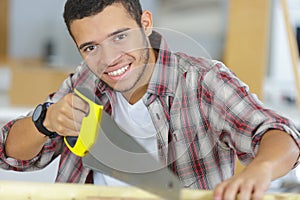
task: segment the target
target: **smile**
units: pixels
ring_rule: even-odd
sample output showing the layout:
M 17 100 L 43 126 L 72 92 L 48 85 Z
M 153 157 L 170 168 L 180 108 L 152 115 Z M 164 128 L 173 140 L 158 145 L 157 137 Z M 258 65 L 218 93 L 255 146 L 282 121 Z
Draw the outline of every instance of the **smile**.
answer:
M 119 76 L 126 72 L 129 67 L 129 65 L 126 66 L 115 71 L 109 72 L 108 75 L 111 76 Z

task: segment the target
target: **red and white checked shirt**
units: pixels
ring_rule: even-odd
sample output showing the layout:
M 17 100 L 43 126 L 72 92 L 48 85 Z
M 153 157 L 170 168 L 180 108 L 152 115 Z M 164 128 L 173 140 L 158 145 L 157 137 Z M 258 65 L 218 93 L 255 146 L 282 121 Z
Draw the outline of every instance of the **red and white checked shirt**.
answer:
M 242 82 L 222 63 L 202 58 L 190 57 L 182 53 L 174 53 L 168 50 L 165 42 L 161 42 L 160 49 L 155 69 L 143 100 L 148 109 L 156 129 L 159 154 L 161 161 L 165 164 L 178 176 L 184 187 L 204 189 L 213 189 L 215 185 L 232 176 L 235 169 L 235 154 L 243 163 L 248 164 L 254 157 L 257 152 L 260 141 L 264 133 L 270 129 L 277 129 L 285 131 L 291 135 L 299 146 L 300 144 L 299 134 L 293 124 L 287 119 L 266 108 L 254 95 L 250 93 L 247 86 Z M 84 183 L 90 170 L 83 167 L 81 158 L 71 153 L 60 136 L 48 140 L 39 155 L 31 160 L 24 161 L 6 157 L 4 149 L 6 139 L 9 131 L 15 121 L 15 119 L 3 127 L 0 137 L 0 168 L 19 171 L 30 171 L 40 169 L 46 166 L 58 156 L 61 155 L 56 182 Z M 111 114 L 114 105 L 115 97 L 114 91 L 101 81 L 83 64 L 63 82 L 61 87 L 56 93 L 49 96 L 47 101 L 56 102 L 69 93 L 78 85 L 88 87 L 94 91 L 104 106 L 107 113 Z

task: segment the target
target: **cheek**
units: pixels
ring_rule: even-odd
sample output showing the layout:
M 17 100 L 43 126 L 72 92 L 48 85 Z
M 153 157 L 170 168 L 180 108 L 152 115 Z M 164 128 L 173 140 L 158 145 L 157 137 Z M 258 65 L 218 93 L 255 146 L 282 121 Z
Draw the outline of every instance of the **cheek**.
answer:
M 100 78 L 102 78 L 103 74 L 104 74 L 105 68 L 101 69 L 97 69 L 96 71 L 96 75 Z
M 103 64 L 100 60 L 95 61 L 95 59 L 91 60 L 85 60 L 86 63 L 90 70 L 99 77 L 101 77 L 105 70 L 107 65 Z
M 99 68 L 95 67 L 89 67 L 89 68 L 93 73 L 94 74 L 99 78 L 102 79 L 102 77 L 104 73 L 105 69 L 100 68 L 98 67 Z
M 141 51 L 140 52 L 140 61 L 144 64 L 151 64 L 153 63 L 149 63 L 149 49 L 145 49 Z
M 127 43 L 125 49 L 126 49 L 131 52 L 139 52 L 144 50 L 148 47 L 147 40 L 147 39 L 142 37 L 138 37 L 136 38 L 132 41 L 129 43 Z
M 148 49 L 142 48 L 144 49 L 139 49 L 133 52 L 131 52 L 131 56 L 133 56 L 136 60 L 138 62 L 142 62 L 143 64 L 146 60 L 147 62 L 148 55 L 149 57 Z

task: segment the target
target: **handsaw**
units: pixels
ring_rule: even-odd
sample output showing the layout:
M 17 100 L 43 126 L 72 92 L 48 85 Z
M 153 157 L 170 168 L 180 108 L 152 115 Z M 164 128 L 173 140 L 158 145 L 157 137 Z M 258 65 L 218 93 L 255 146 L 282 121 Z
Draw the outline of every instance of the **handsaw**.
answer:
M 149 153 L 139 143 L 126 133 L 120 129 L 116 123 L 111 118 L 103 109 L 99 102 L 98 98 L 89 90 L 82 87 L 75 88 L 75 93 L 89 104 L 90 109 L 88 115 L 83 119 L 79 137 L 65 137 L 64 140 L 69 149 L 75 154 L 82 157 L 83 164 L 84 166 L 93 170 L 115 178 L 133 186 L 137 187 L 166 199 L 170 199 L 175 200 L 180 198 L 180 192 L 181 184 L 177 177 L 166 167 L 159 162 Z

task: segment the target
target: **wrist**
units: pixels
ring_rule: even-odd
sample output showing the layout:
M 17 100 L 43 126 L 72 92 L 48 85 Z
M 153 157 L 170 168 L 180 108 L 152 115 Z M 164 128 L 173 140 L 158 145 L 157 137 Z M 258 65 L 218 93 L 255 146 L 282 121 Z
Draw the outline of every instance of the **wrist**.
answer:
M 265 159 L 260 159 L 257 157 L 247 166 L 245 168 L 244 172 L 246 173 L 259 172 L 257 171 L 263 172 L 263 174 L 270 176 L 271 180 L 272 178 L 274 173 L 275 163 L 271 161 L 263 160 Z
M 52 132 L 54 132 L 54 130 L 53 130 L 50 122 L 51 122 L 49 115 L 50 115 L 51 111 L 51 107 L 52 103 L 47 105 L 46 104 L 47 110 L 43 124 L 44 127 L 48 130 Z
M 43 104 L 39 104 L 34 111 L 32 117 L 32 121 L 33 121 L 35 126 L 40 133 L 46 135 L 44 136 L 48 136 L 50 138 L 56 137 L 57 135 L 56 133 L 50 130 L 49 130 L 44 126 L 44 122 L 46 117 L 48 107 L 52 104 L 48 102 L 47 102 Z

